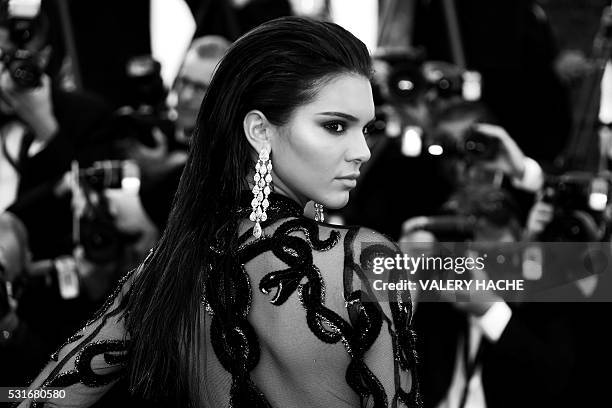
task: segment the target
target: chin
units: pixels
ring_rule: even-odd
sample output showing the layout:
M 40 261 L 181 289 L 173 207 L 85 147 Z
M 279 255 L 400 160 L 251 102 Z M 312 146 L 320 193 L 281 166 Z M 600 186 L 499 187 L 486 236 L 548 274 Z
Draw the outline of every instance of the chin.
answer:
M 348 204 L 349 198 L 349 191 L 343 191 L 339 192 L 335 192 L 328 195 L 324 198 L 326 199 L 321 202 L 326 208 L 333 209 L 340 209 L 344 207 Z

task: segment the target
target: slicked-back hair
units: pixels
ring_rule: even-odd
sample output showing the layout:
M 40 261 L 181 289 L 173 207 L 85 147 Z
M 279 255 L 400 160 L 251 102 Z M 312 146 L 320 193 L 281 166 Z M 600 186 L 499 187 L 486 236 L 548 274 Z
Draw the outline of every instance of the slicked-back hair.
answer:
M 240 266 L 232 252 L 237 239 L 238 220 L 236 214 L 241 190 L 247 189 L 246 176 L 253 165 L 252 150 L 243 132 L 243 119 L 250 110 L 258 109 L 275 125 L 287 124 L 294 110 L 312 100 L 324 84 L 341 74 L 352 74 L 371 78 L 371 60 L 366 46 L 350 33 L 336 24 L 295 17 L 285 17 L 268 22 L 247 33 L 232 45 L 219 64 L 200 109 L 190 153 L 183 172 L 166 229 L 152 255 L 143 265 L 133 285 L 127 306 L 127 327 L 131 340 L 129 378 L 132 391 L 154 398 L 164 398 L 182 406 L 203 407 L 199 390 L 204 374 L 200 363 L 204 349 L 200 335 L 205 316 L 201 304 L 204 282 L 222 282 L 230 288 L 233 277 Z M 223 293 L 207 291 L 207 299 L 221 318 L 224 332 L 231 332 L 233 325 L 234 306 Z M 210 249 L 212 239 L 222 243 L 226 253 L 221 255 Z

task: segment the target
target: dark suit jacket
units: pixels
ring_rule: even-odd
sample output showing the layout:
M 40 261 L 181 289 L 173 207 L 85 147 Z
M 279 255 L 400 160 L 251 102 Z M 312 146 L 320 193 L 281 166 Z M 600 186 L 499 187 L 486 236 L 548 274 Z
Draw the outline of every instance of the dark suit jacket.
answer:
M 570 305 L 539 303 L 513 307 L 513 315 L 498 342 L 492 345 L 483 335 L 482 342 L 482 381 L 487 408 L 560 406 L 567 387 L 574 358 L 572 349 L 573 337 L 566 311 Z M 458 341 L 467 328 L 467 315 L 447 303 L 423 303 L 418 305 L 415 315 L 415 329 L 418 335 L 419 375 L 425 407 L 436 407 L 448 392 L 454 372 Z
M 53 193 L 54 184 L 70 169 L 71 160 L 77 159 L 82 164 L 86 164 L 95 154 L 102 155 L 105 151 L 99 146 L 106 146 L 108 137 L 104 129 L 109 122 L 112 112 L 106 104 L 96 97 L 89 94 L 79 93 L 71 93 L 54 90 L 53 95 L 54 113 L 59 125 L 58 132 L 45 148 L 34 156 L 27 158 L 21 164 L 17 200 L 8 210 L 17 216 L 25 225 L 28 231 L 31 249 L 35 258 L 49 258 L 62 253 L 66 246 L 70 247 L 71 212 L 69 198 L 57 199 Z M 61 238 L 68 235 L 68 242 Z

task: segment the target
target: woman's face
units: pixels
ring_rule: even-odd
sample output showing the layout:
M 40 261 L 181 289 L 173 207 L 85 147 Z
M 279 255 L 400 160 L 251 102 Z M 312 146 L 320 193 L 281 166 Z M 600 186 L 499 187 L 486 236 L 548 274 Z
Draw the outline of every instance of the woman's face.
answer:
M 340 74 L 321 87 L 316 97 L 307 104 L 300 106 L 294 111 L 287 124 L 280 127 L 271 141 L 271 158 L 273 165 L 273 181 L 276 191 L 284 193 L 304 204 L 310 200 L 320 203 L 329 208 L 341 208 L 347 204 L 350 190 L 355 187 L 361 165 L 370 158 L 370 152 L 364 136 L 366 129 L 374 120 L 374 107 L 371 86 L 367 78 L 352 74 Z

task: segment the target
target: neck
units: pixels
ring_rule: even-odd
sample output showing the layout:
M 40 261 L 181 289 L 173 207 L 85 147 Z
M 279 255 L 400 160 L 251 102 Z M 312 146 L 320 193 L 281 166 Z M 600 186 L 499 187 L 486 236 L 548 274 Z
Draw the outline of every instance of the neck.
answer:
M 273 184 L 273 192 L 284 196 L 294 201 L 300 205 L 300 207 L 304 208 L 309 200 L 305 197 L 299 195 L 295 193 L 291 190 L 278 179 L 272 170 Z M 247 177 L 247 183 L 251 191 L 254 186 L 253 178 L 255 173 L 252 170 Z

